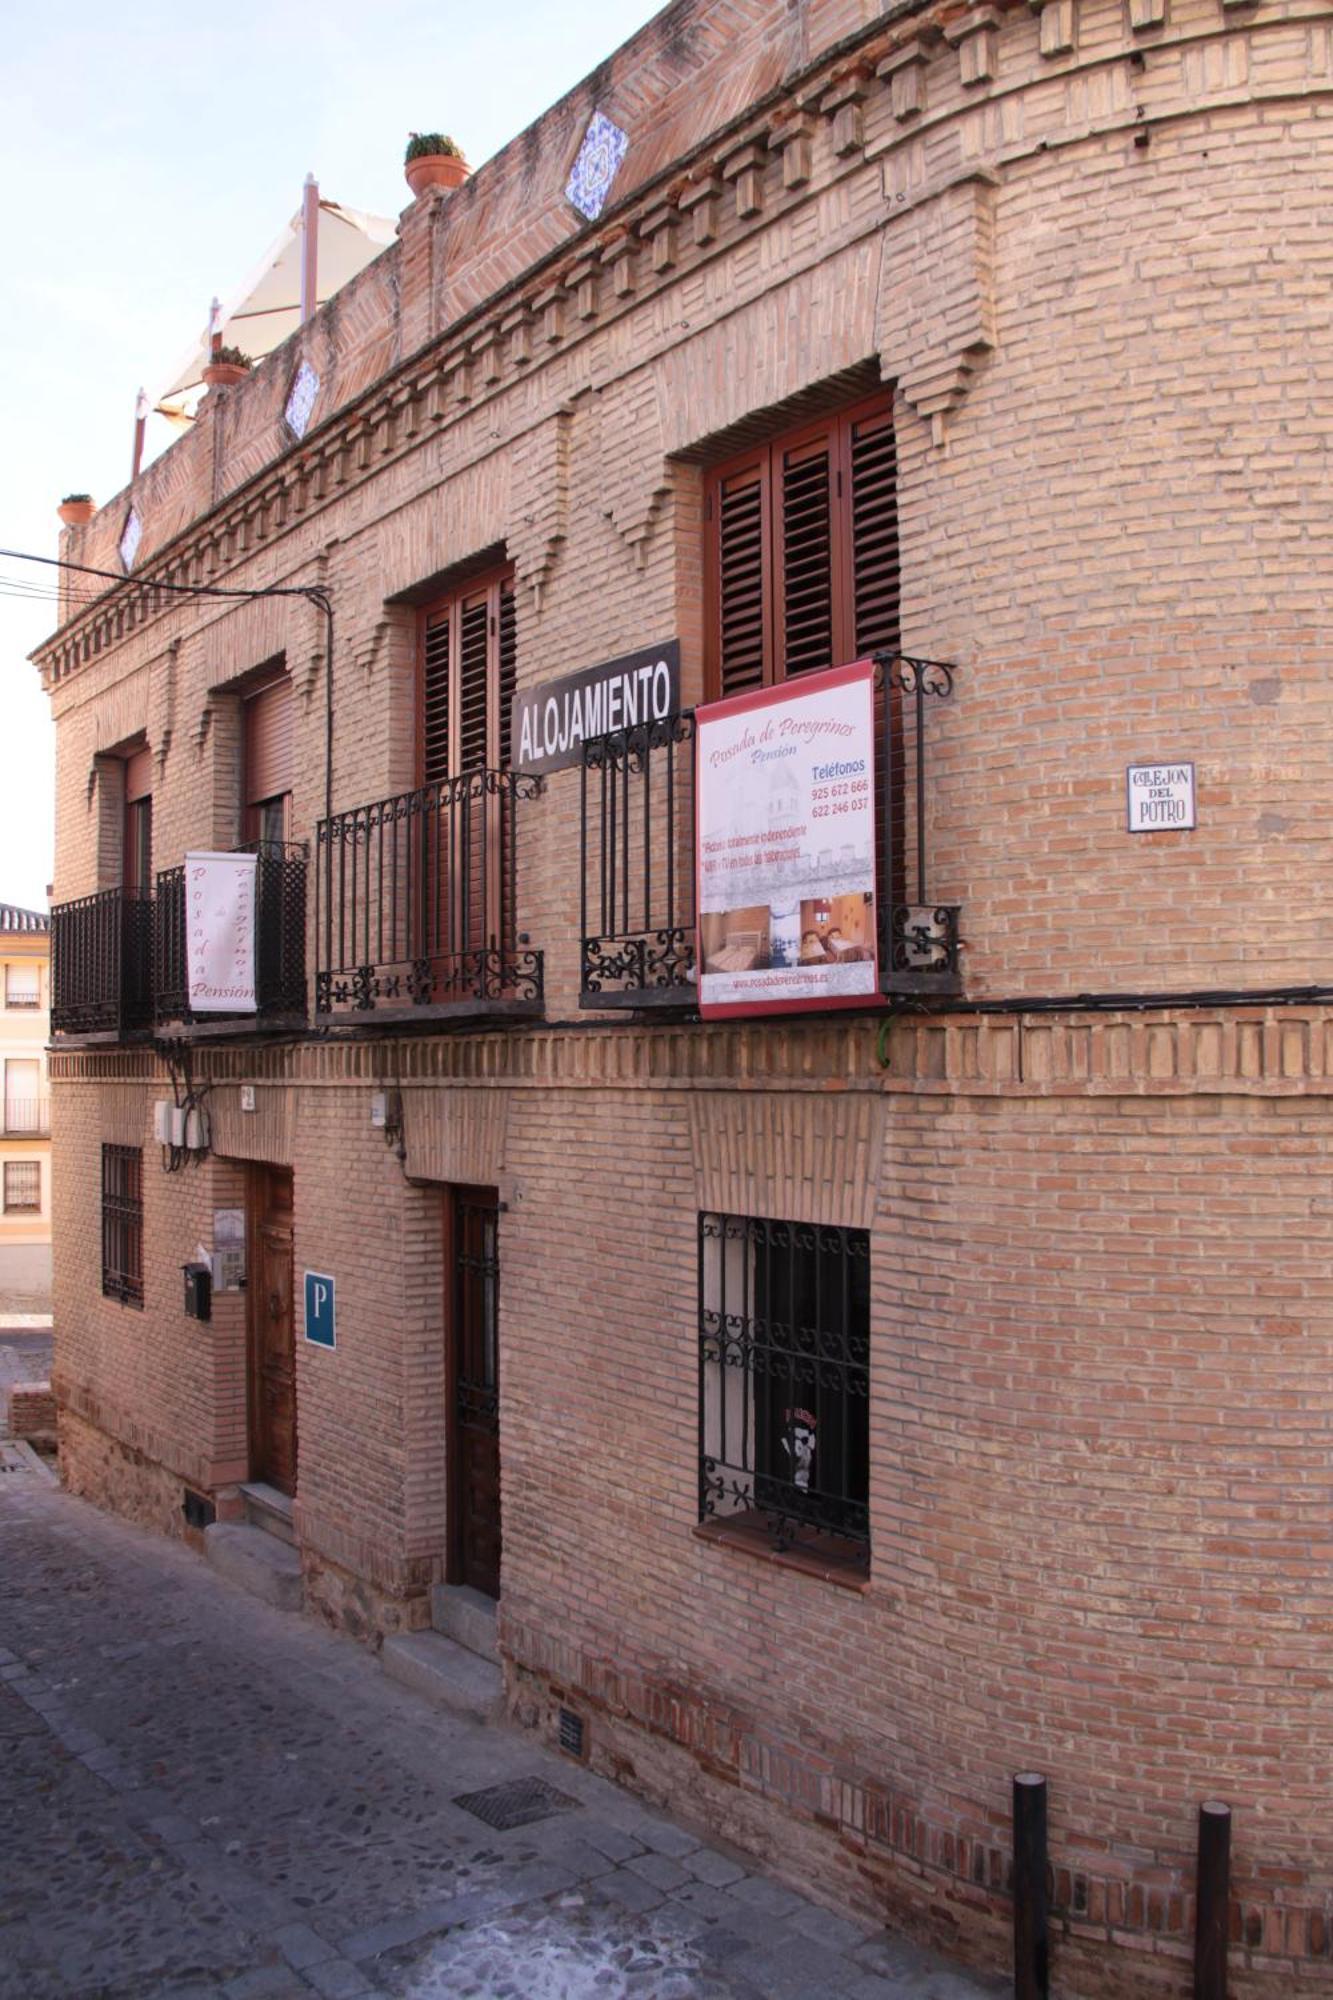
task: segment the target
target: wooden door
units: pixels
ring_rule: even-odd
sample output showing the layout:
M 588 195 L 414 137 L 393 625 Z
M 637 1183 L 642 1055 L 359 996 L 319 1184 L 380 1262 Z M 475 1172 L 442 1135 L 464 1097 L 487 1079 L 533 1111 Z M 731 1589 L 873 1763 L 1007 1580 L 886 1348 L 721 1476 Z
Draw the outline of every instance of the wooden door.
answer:
M 250 1475 L 290 1496 L 296 1492 L 297 1442 L 293 1292 L 293 1178 L 290 1169 L 258 1166 L 251 1167 L 248 1294 L 250 1346 Z
M 450 1580 L 470 1585 L 494 1598 L 500 1595 L 501 1531 L 498 1369 L 498 1195 L 494 1189 L 460 1187 L 450 1190 L 445 1203 L 447 1386 L 449 1413 L 448 1461 L 450 1469 Z

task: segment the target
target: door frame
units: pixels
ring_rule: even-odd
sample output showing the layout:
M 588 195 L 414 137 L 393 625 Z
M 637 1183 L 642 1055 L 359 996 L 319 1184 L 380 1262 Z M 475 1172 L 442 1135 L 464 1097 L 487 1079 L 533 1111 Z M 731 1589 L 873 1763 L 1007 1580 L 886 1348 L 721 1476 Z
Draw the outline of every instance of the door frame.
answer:
M 262 1480 L 265 1474 L 257 1470 L 259 1427 L 259 1334 L 257 1319 L 261 1289 L 257 1281 L 260 1265 L 258 1240 L 261 1221 L 269 1213 L 271 1178 L 278 1173 L 291 1182 L 293 1198 L 290 1213 L 294 1220 L 294 1170 L 289 1166 L 257 1161 L 246 1162 L 245 1204 L 246 1222 L 246 1449 L 247 1479 Z M 299 1418 L 296 1383 L 296 1305 L 293 1225 L 293 1263 L 290 1312 L 292 1329 L 293 1411 L 292 1415 L 294 1486 L 299 1482 Z
M 442 1199 L 445 1404 L 446 1503 L 445 1580 L 450 1585 L 462 1585 L 466 1579 L 464 1551 L 464 1478 L 457 1403 L 461 1343 L 458 1322 L 458 1208 L 461 1200 L 493 1206 L 496 1219 L 495 1366 L 497 1397 L 496 1450 L 499 1455 L 499 1423 L 498 1406 L 500 1363 L 499 1338 L 499 1217 L 503 1209 L 495 1186 L 450 1183 L 443 1186 Z M 502 1569 L 503 1545 L 503 1510 L 496 1523 Z M 497 1462 L 497 1494 L 500 1493 Z

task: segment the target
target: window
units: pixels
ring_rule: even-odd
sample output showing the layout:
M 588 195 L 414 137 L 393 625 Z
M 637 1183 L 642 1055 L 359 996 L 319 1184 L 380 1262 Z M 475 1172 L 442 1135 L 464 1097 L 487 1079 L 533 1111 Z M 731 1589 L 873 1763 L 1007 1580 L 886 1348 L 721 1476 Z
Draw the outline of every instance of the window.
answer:
M 426 786 L 476 770 L 510 768 L 510 717 L 516 665 L 516 612 L 512 573 L 478 582 L 426 611 L 422 623 L 418 748 L 418 782 Z
M 710 698 L 735 694 L 804 672 L 836 665 L 899 645 L 899 575 L 895 436 L 891 394 L 882 395 L 772 442 L 754 447 L 713 471 L 707 485 L 707 667 Z
M 3 1205 L 5 1213 L 40 1213 L 41 1203 L 40 1161 L 5 1161 L 3 1168 Z
M 5 1006 L 10 1009 L 38 1009 L 40 1005 L 40 972 L 37 964 L 6 963 L 4 981 L 5 991 Z
M 125 803 L 122 884 L 124 889 L 146 895 L 152 888 L 152 842 L 151 753 L 146 747 L 125 756 Z
M 102 1145 L 102 1290 L 104 1295 L 141 1308 L 144 1300 L 143 1273 L 143 1182 L 141 1149 L 118 1145 Z
M 7 1059 L 4 1064 L 4 1118 L 3 1129 L 8 1135 L 39 1134 L 43 1128 L 45 1108 L 40 1099 L 41 1064 L 35 1059 Z
M 798 1549 L 817 1555 L 826 1566 L 864 1572 L 868 1555 L 869 1316 L 869 1236 L 865 1230 L 707 1213 L 699 1221 L 699 1338 L 701 1421 L 700 1520 L 782 1551 Z
M 243 841 L 269 849 L 279 847 L 289 839 L 290 811 L 294 756 L 293 705 L 290 676 L 285 672 L 245 698 L 243 706 Z

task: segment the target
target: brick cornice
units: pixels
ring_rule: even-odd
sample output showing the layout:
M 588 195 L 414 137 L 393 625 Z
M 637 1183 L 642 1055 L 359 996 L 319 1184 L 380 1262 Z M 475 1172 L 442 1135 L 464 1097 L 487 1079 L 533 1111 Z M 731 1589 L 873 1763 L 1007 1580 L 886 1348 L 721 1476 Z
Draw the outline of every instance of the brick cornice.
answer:
M 391 1040 L 317 1040 L 268 1047 L 197 1049 L 198 1074 L 222 1086 L 244 1079 L 265 1086 L 336 1087 L 383 1084 L 514 1088 L 896 1095 L 975 1098 L 1260 1096 L 1274 1098 L 1333 1096 L 1333 1008 L 1276 1006 L 1081 1013 L 900 1017 L 885 1027 L 874 1017 L 793 1028 L 784 1024 L 562 1027 Z M 48 1061 L 52 1084 L 165 1084 L 168 1074 L 151 1051 L 55 1051 Z

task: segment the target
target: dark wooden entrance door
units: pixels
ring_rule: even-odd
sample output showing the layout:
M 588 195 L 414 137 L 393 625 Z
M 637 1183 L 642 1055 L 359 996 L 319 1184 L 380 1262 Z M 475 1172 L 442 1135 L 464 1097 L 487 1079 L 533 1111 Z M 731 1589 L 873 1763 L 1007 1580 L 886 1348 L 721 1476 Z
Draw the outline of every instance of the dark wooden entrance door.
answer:
M 495 1597 L 500 1593 L 501 1539 L 498 1372 L 498 1195 L 494 1189 L 454 1188 L 445 1202 L 445 1261 L 447 1308 L 450 1496 L 450 1578 Z
M 250 1455 L 252 1478 L 266 1482 L 290 1497 L 296 1491 L 297 1443 L 293 1293 L 293 1178 L 290 1169 L 256 1166 L 251 1168 L 248 1296 L 250 1344 Z

